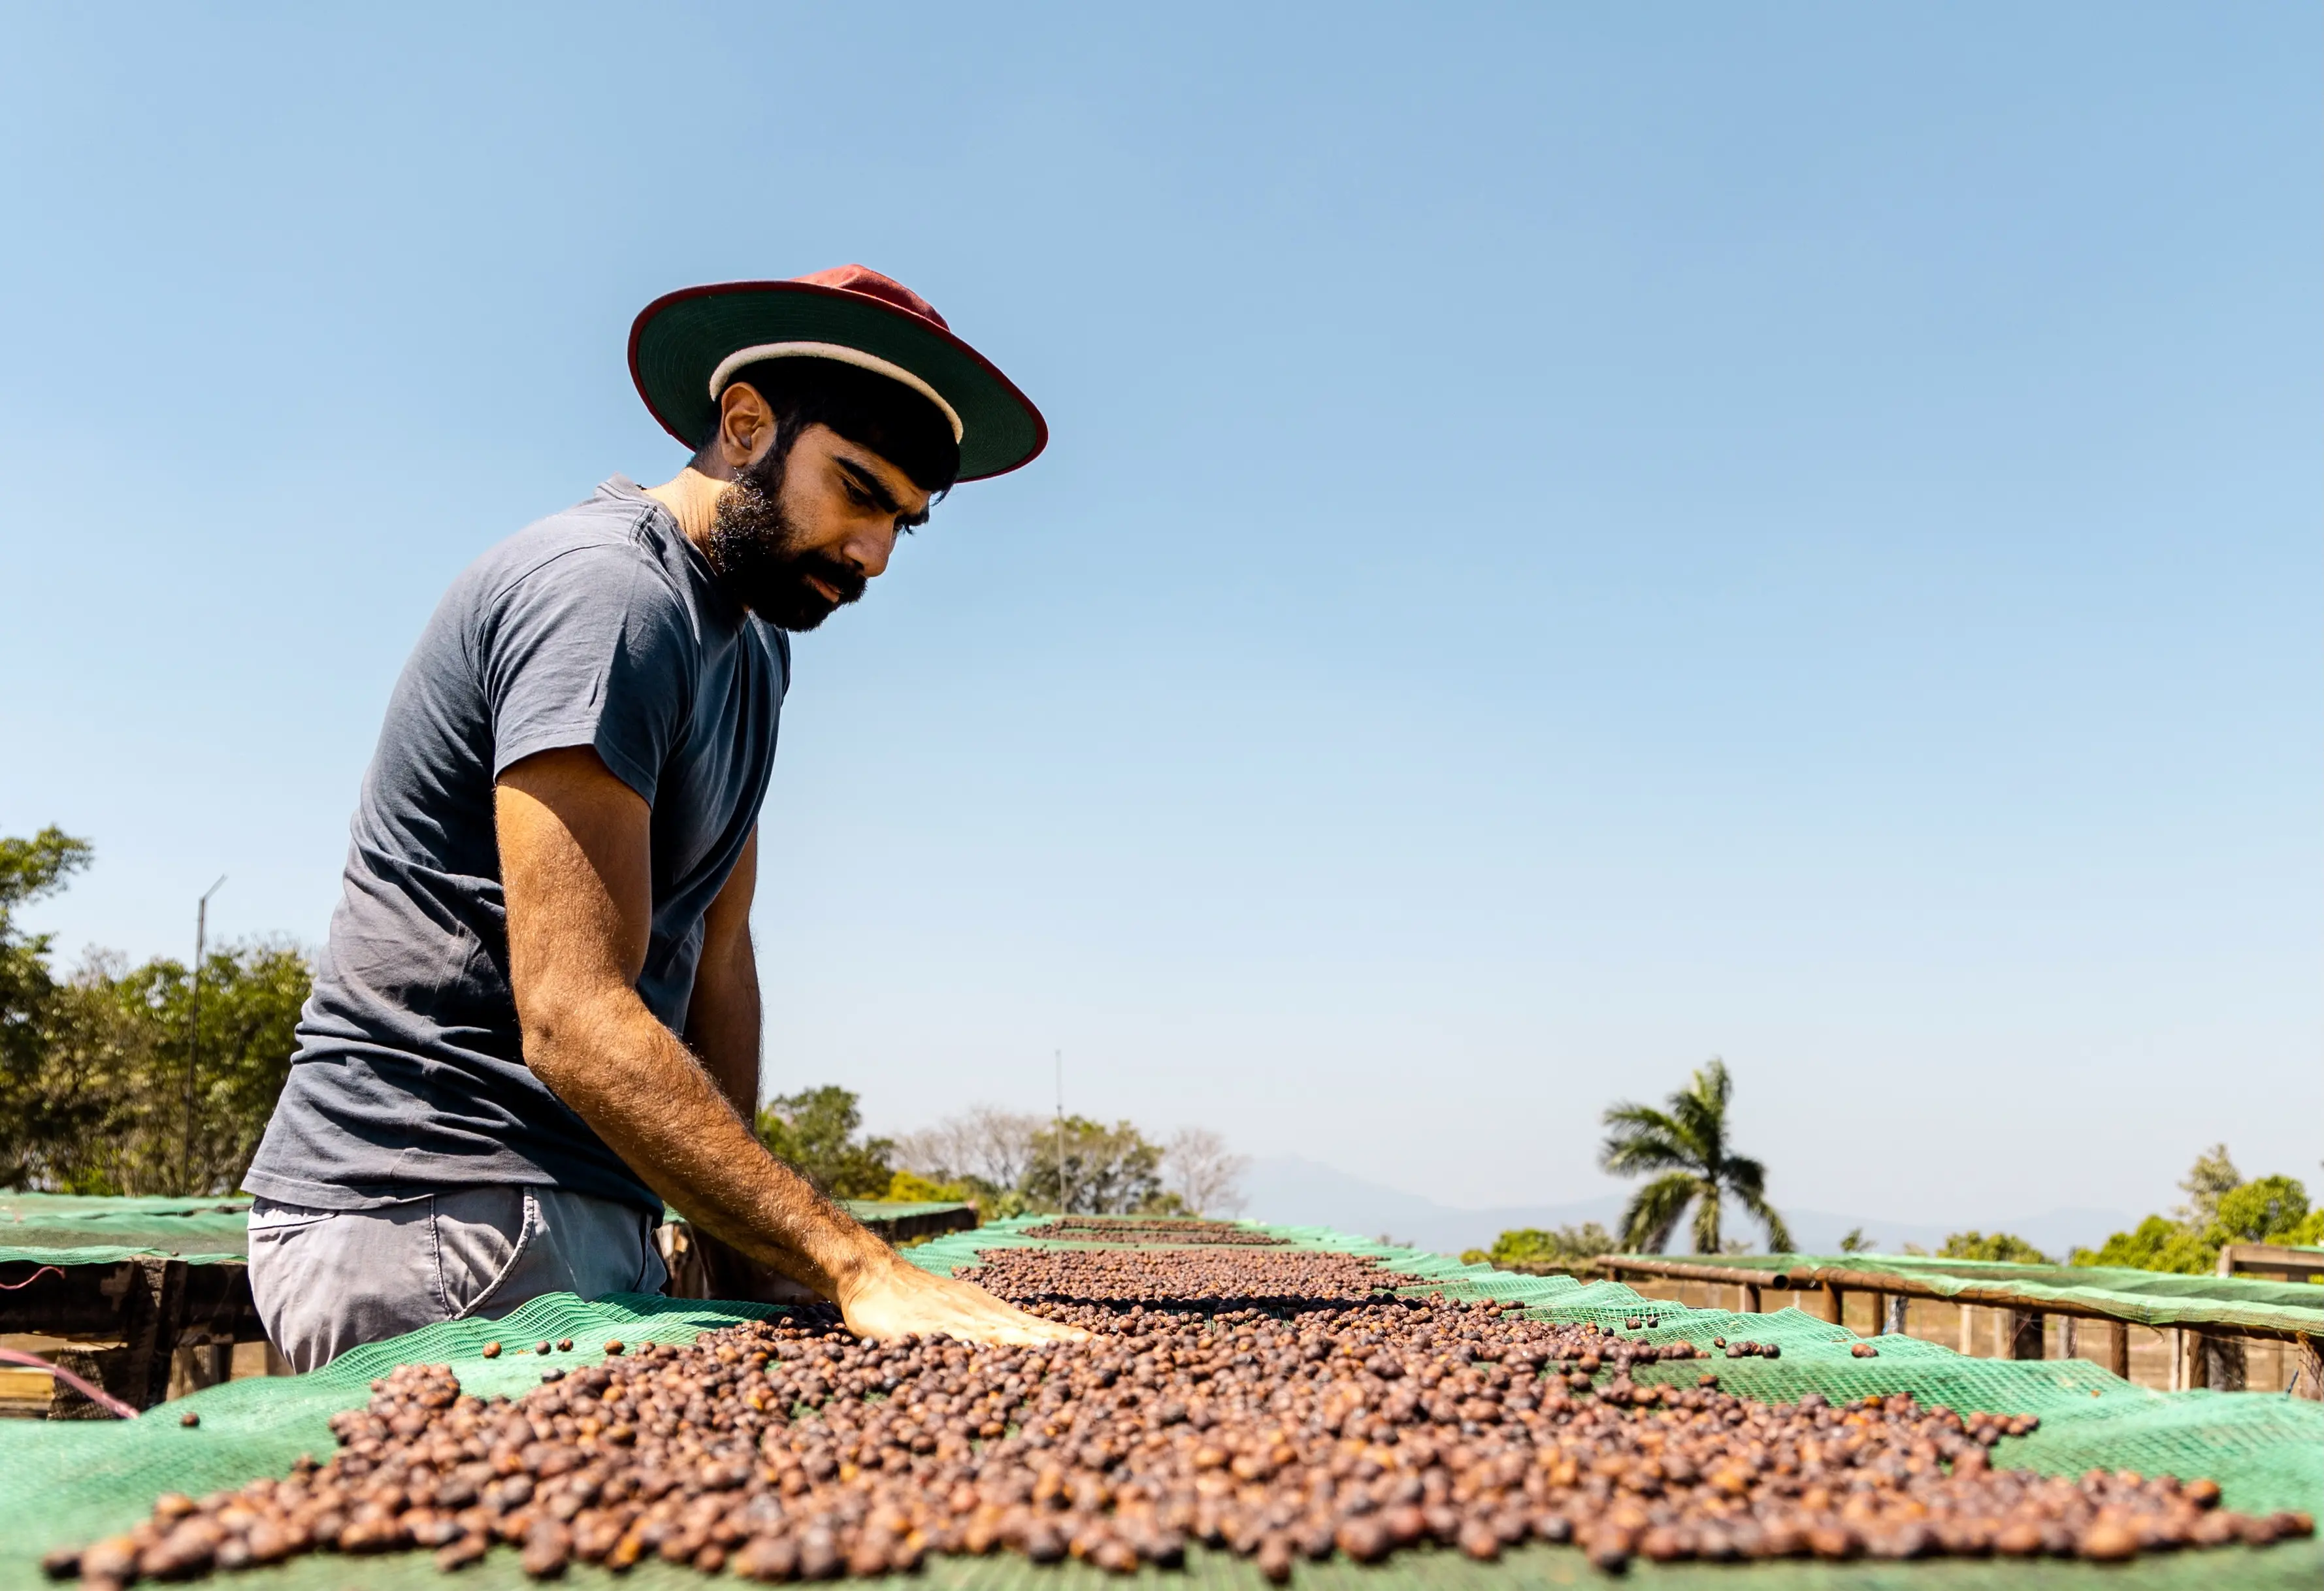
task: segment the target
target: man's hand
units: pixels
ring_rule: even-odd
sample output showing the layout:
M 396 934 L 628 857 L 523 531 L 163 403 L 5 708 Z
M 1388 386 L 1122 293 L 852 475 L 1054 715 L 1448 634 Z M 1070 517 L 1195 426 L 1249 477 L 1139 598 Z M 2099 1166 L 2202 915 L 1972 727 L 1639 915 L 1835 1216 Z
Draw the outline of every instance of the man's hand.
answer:
M 1086 1340 L 1087 1331 L 1029 1315 L 973 1285 L 923 1271 L 899 1256 L 892 1256 L 892 1264 L 858 1279 L 838 1300 L 847 1327 L 859 1337 L 885 1339 L 910 1334 L 949 1337 L 981 1342 L 1015 1345 Z
M 766 1152 L 694 1053 L 646 1008 L 635 991 L 651 934 L 650 808 L 587 747 L 545 752 L 512 765 L 496 786 L 496 819 L 513 990 L 528 1067 L 650 1186 L 706 1231 L 839 1303 L 852 1328 L 877 1337 L 918 1332 L 1016 1343 L 1075 1335 L 1019 1311 L 973 1288 L 927 1277 Z M 747 883 L 726 915 L 747 919 Z

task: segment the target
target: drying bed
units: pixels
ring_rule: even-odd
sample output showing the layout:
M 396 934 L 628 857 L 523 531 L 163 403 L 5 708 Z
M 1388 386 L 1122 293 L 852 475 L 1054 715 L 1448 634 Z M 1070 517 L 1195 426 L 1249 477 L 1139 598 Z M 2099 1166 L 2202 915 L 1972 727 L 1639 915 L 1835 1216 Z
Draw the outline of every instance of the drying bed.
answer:
M 1406 1299 L 1500 1300 L 1515 1319 L 1596 1325 L 1653 1346 L 1689 1345 L 1690 1355 L 1634 1364 L 1635 1385 L 1692 1385 L 1718 1336 L 1775 1346 L 1780 1356 L 1715 1360 L 1727 1392 L 1794 1405 L 1809 1391 L 1838 1403 L 1906 1392 L 1926 1406 L 2039 1415 L 2039 1429 L 1998 1440 L 1992 1460 L 2062 1475 L 2098 1466 L 2218 1476 L 2231 1508 L 2315 1509 L 2324 1427 L 2313 1407 L 2252 1395 L 2144 1393 L 2084 1364 L 1975 1362 L 1909 1339 L 1879 1339 L 1877 1359 L 1856 1358 L 1853 1336 L 1791 1310 L 1764 1317 L 1678 1309 L 1612 1284 L 1517 1277 L 1312 1229 L 1270 1228 L 1285 1248 L 1369 1255 L 1417 1279 L 1397 1288 Z M 490 1340 L 689 1341 L 702 1331 L 762 1318 L 774 1311 L 639 1300 L 541 1300 L 503 1323 L 461 1322 L 363 1349 L 314 1376 L 218 1387 L 127 1428 L 23 1426 L 0 1432 L 0 1575 L 31 1579 L 42 1549 L 123 1528 L 164 1489 L 199 1494 L 261 1474 L 283 1474 L 301 1452 L 330 1453 L 329 1416 L 364 1403 L 368 1381 L 401 1363 L 447 1364 L 467 1392 L 486 1396 L 539 1388 L 540 1362 L 528 1355 L 482 1355 Z M 2026 1584 L 2193 1585 L 2195 1576 L 2241 1585 L 2312 1584 L 2324 1562 L 2311 1543 L 2145 1559 L 2119 1569 L 2040 1560 L 2007 1568 L 2009 1584 Z M 1386 1586 L 1409 1580 L 1437 1586 L 1578 1583 L 1596 1577 L 1575 1550 L 1527 1545 L 1487 1566 L 1453 1549 L 1414 1550 L 1379 1567 L 1301 1564 L 1301 1585 Z M 1638 1573 L 1677 1582 L 1944 1586 L 1994 1581 L 1996 1563 L 1856 1563 L 1640 1565 Z M 441 1584 L 424 1556 L 376 1559 L 301 1558 L 251 1585 Z M 930 1558 L 920 1572 L 933 1584 L 970 1587 L 1058 1584 L 1097 1572 L 1074 1563 L 1045 1569 L 1009 1558 Z M 937 1240 L 909 1252 L 914 1262 L 943 1272 L 978 1263 L 993 1251 L 1048 1247 L 1021 1223 Z M 1184 1561 L 1186 1579 L 1258 1584 L 1244 1560 L 1194 1545 Z M 499 1551 L 466 1573 L 469 1580 L 520 1584 L 515 1553 Z M 700 1584 L 698 1576 L 652 1559 L 637 1567 L 632 1583 Z M 1249 1307 L 1225 1299 L 1194 1306 L 1197 1316 Z M 170 1419 L 180 1407 L 200 1413 L 201 1425 L 187 1430 Z M 605 1573 L 576 1564 L 576 1577 Z

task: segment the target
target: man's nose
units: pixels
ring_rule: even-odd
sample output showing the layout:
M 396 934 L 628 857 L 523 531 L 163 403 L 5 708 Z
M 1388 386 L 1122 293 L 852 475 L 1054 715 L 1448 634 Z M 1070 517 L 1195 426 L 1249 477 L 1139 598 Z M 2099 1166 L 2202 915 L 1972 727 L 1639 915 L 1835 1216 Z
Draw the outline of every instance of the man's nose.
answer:
M 892 553 L 897 535 L 891 525 L 883 530 L 860 532 L 849 538 L 843 549 L 844 557 L 867 579 L 877 578 L 883 572 Z

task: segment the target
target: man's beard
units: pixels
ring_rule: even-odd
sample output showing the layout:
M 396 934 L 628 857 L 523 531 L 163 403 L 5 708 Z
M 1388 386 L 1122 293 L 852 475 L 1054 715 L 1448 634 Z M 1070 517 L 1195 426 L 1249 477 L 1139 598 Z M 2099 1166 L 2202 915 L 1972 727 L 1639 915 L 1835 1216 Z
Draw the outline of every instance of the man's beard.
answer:
M 867 581 L 860 571 L 822 551 L 802 547 L 804 538 L 781 507 L 780 495 L 788 449 L 779 446 L 738 475 L 720 500 L 703 549 L 723 591 L 766 622 L 787 631 L 809 631 L 818 626 L 835 608 L 860 599 Z M 839 595 L 834 600 L 807 583 L 812 577 Z

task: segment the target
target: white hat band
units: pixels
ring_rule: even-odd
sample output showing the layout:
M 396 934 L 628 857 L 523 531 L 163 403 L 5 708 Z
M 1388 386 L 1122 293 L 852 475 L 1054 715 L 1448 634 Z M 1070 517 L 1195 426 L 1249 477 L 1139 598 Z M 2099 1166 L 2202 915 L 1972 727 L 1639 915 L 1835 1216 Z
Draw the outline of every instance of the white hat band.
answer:
M 956 444 L 962 439 L 965 428 L 957 412 L 924 379 L 893 363 L 853 347 L 825 342 L 792 341 L 752 346 L 734 351 L 718 364 L 709 380 L 709 393 L 715 403 L 736 373 L 753 363 L 781 357 L 816 357 L 837 361 L 891 378 L 918 393 L 931 402 L 948 421 Z

